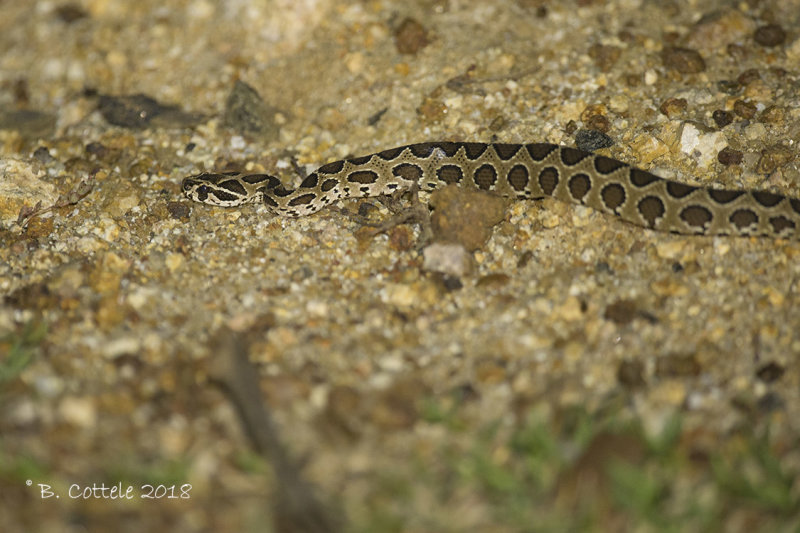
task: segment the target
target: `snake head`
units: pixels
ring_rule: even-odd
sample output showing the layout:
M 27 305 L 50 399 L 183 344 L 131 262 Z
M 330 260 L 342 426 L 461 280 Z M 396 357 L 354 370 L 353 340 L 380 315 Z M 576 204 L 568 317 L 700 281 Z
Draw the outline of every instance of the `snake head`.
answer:
M 210 190 L 210 188 L 206 182 L 193 176 L 184 179 L 182 183 L 182 190 L 184 195 L 188 198 L 192 200 L 205 203 L 207 200 Z

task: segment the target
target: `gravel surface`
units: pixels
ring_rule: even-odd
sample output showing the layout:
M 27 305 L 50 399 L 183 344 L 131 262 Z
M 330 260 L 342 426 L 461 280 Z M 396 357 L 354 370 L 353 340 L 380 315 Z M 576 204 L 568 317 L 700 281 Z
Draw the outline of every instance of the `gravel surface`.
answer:
M 799 12 L 795 1 L 729 2 L 438 0 L 414 2 L 317 0 L 130 2 L 87 0 L 80 2 L 3 2 L 0 36 L 0 295 L 0 354 L 44 326 L 27 366 L 0 384 L 0 530 L 79 531 L 107 526 L 124 531 L 160 526 L 177 531 L 257 531 L 268 518 L 269 489 L 253 459 L 231 403 L 210 384 L 211 364 L 222 355 L 211 341 L 224 327 L 241 336 L 260 377 L 264 397 L 291 453 L 306 459 L 304 474 L 358 523 L 376 476 L 402 470 L 433 447 L 457 438 L 424 418 L 425 401 L 448 402 L 456 391 L 467 428 L 511 427 L 533 409 L 552 415 L 573 404 L 596 411 L 614 397 L 654 435 L 678 411 L 689 429 L 709 435 L 706 446 L 769 419 L 786 435 L 800 434 L 800 241 L 667 235 L 635 227 L 585 208 L 552 201 L 507 203 L 505 214 L 476 251 L 417 251 L 418 228 L 404 225 L 376 237 L 338 208 L 295 220 L 274 217 L 263 205 L 228 210 L 191 203 L 179 194 L 182 177 L 205 170 L 232 169 L 276 173 L 291 187 L 322 163 L 425 140 L 591 143 L 602 153 L 679 181 L 730 188 L 763 188 L 800 198 Z M 71 484 L 191 485 L 189 499 L 118 500 L 65 498 Z M 466 507 L 450 516 L 453 531 L 487 524 L 482 506 Z M 389 212 L 354 199 L 341 206 L 378 220 Z M 63 494 L 59 501 L 41 498 L 40 482 Z M 20 209 L 46 209 L 19 225 Z M 445 513 L 420 502 L 416 513 Z

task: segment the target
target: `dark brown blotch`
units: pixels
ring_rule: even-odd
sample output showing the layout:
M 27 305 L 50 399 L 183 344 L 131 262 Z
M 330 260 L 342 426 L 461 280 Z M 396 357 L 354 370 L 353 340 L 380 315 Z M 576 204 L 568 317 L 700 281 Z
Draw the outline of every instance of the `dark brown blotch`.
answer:
M 357 166 L 363 165 L 367 163 L 372 159 L 373 155 L 374 154 L 368 154 L 370 155 L 361 156 L 353 158 L 348 159 L 347 162 L 351 163 L 352 165 Z
M 385 150 L 377 153 L 377 156 L 386 161 L 390 161 L 398 157 L 408 146 L 401 146 L 394 148 Z
M 207 192 L 212 196 L 213 196 L 222 202 L 232 202 L 241 201 L 241 197 L 227 192 L 222 190 L 213 189 Z M 202 199 L 203 198 L 199 196 Z
M 274 182 L 276 186 L 279 181 L 277 178 L 267 174 L 250 174 L 241 177 L 242 180 L 249 184 L 259 184 L 263 182 L 267 182 L 268 187 Z
M 744 191 L 727 190 L 717 189 L 709 189 L 708 192 L 709 197 L 714 201 L 720 204 L 726 204 L 731 202 L 743 195 Z
M 234 194 L 242 196 L 247 194 L 245 187 L 237 180 L 227 180 L 219 183 L 218 182 L 218 186 L 221 187 Z
M 316 197 L 316 195 L 312 193 L 308 193 L 297 196 L 289 201 L 287 205 L 292 206 L 305 205 L 311 203 Z
M 263 200 L 265 204 L 271 207 L 278 207 L 279 204 L 270 196 L 265 194 L 264 196 L 263 194 Z
M 597 156 L 594 160 L 594 165 L 596 170 L 601 174 L 609 174 L 623 167 L 627 167 L 627 164 L 615 159 L 603 156 Z
M 775 233 L 780 234 L 788 230 L 794 231 L 795 227 L 795 223 L 787 217 L 780 215 L 782 216 L 771 217 L 769 220 L 770 225 L 771 225 Z
M 289 196 L 289 195 L 294 193 L 294 190 L 290 190 L 285 188 L 283 185 L 279 185 L 271 190 L 270 192 L 274 195 L 280 197 L 284 197 Z
M 490 190 L 495 184 L 497 177 L 497 173 L 493 166 L 488 164 L 484 164 L 475 171 L 473 179 L 478 188 L 484 190 Z
M 527 187 L 529 180 L 529 170 L 523 165 L 517 164 L 508 172 L 507 180 L 513 189 L 517 191 L 522 191 Z
M 538 179 L 539 185 L 545 194 L 552 196 L 553 193 L 559 182 L 559 175 L 558 170 L 554 167 L 545 167 L 539 174 Z
M 696 205 L 690 205 L 681 210 L 679 217 L 690 226 L 699 229 L 705 229 L 712 219 L 713 216 L 710 210 L 702 206 Z
M 800 215 L 800 199 L 795 198 L 791 198 L 789 201 L 792 208 L 794 212 Z
M 581 173 L 570 176 L 567 184 L 571 195 L 575 200 L 582 201 L 583 197 L 588 193 L 591 188 L 591 181 L 588 175 Z
M 300 185 L 300 188 L 313 188 L 317 186 L 319 182 L 319 177 L 317 173 L 313 173 L 306 177 Z
M 332 179 L 328 179 L 323 182 L 320 188 L 323 192 L 326 192 L 332 189 L 338 184 L 338 180 L 336 179 L 330 178 Z
M 436 143 L 432 143 L 419 143 L 410 145 L 409 148 L 411 152 L 415 157 L 422 158 L 427 158 L 431 155 L 433 151 L 436 146 Z
M 478 158 L 485 152 L 488 147 L 488 145 L 484 143 L 468 142 L 463 144 L 465 150 L 465 154 L 467 158 L 474 161 Z
M 461 143 L 453 142 L 438 142 L 440 143 L 435 143 L 435 147 L 440 149 L 444 152 L 447 157 L 453 157 L 457 153 L 461 146 Z
M 371 184 L 376 182 L 379 177 L 377 173 L 373 171 L 365 170 L 360 171 L 356 171 L 351 173 L 347 176 L 347 181 L 351 183 L 367 184 Z
M 602 200 L 605 206 L 611 210 L 615 210 L 621 206 L 626 200 L 626 193 L 624 188 L 618 183 L 612 183 L 603 187 L 601 194 Z
M 689 195 L 698 189 L 698 187 L 692 186 L 678 182 L 668 181 L 666 185 L 666 190 L 669 195 L 674 198 L 683 198 Z
M 738 230 L 743 230 L 757 224 L 759 219 L 756 213 L 749 209 L 739 209 L 730 214 L 729 220 Z
M 445 183 L 450 184 L 454 184 L 458 183 L 462 180 L 463 176 L 463 171 L 459 166 L 453 165 L 445 165 L 437 169 L 436 173 L 439 180 Z
M 572 166 L 577 164 L 591 154 L 574 148 L 568 147 L 561 147 L 560 155 L 562 163 L 568 166 Z
M 491 146 L 493 146 L 495 152 L 501 160 L 507 161 L 514 157 L 523 145 L 517 144 L 499 143 L 495 143 Z
M 648 196 L 643 198 L 638 202 L 637 207 L 639 213 L 645 220 L 648 226 L 652 228 L 655 227 L 656 222 L 665 214 L 665 207 L 663 201 L 659 198 L 655 196 Z
M 393 175 L 400 178 L 408 181 L 417 182 L 422 177 L 423 171 L 419 166 L 408 163 L 404 163 L 394 167 L 392 170 Z
M 535 161 L 542 161 L 554 151 L 559 147 L 553 144 L 547 143 L 533 143 L 525 145 L 525 146 L 531 158 Z
M 319 168 L 317 172 L 325 174 L 334 174 L 339 172 L 343 169 L 345 161 L 339 160 L 324 165 Z
M 646 186 L 654 182 L 662 180 L 659 177 L 651 173 L 645 171 L 638 168 L 631 168 L 629 178 L 631 183 L 635 186 L 641 188 Z
M 761 205 L 765 207 L 772 207 L 776 205 L 782 201 L 784 197 L 780 195 L 764 191 L 756 191 L 751 193 L 753 198 Z

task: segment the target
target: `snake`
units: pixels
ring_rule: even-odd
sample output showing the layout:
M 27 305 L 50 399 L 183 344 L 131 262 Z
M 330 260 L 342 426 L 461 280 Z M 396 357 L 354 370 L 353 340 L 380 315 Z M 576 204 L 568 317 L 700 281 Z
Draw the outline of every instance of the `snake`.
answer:
M 654 230 L 686 235 L 731 235 L 800 239 L 800 198 L 789 197 L 764 190 L 727 189 L 699 187 L 663 178 L 619 160 L 571 147 L 547 143 L 516 144 L 444 141 L 409 144 L 367 155 L 329 162 L 308 175 L 296 189 L 286 189 L 277 177 L 268 174 L 233 172 L 205 172 L 187 177 L 182 181 L 182 191 L 187 198 L 210 205 L 233 207 L 255 202 L 263 203 L 279 215 L 290 217 L 310 215 L 341 199 L 389 195 L 416 188 L 429 191 L 451 184 L 520 199 L 540 199 L 546 197 L 589 207 L 636 225 Z

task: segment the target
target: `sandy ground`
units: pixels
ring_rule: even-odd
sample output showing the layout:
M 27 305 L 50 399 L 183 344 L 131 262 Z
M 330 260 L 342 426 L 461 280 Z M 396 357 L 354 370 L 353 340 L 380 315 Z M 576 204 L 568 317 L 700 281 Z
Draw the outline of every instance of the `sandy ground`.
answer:
M 291 186 L 299 182 L 294 165 L 307 172 L 328 161 L 430 139 L 574 144 L 580 129 L 600 130 L 615 142 L 602 153 L 687 183 L 736 188 L 762 188 L 800 197 L 796 139 L 800 138 L 800 41 L 797 2 L 723 2 L 433 0 L 416 2 L 313 0 L 130 2 L 87 0 L 79 3 L 0 1 L 0 108 L 5 113 L 0 138 L 0 333 L 9 334 L 0 351 L 46 323 L 25 368 L 3 383 L 0 404 L 1 523 L 4 531 L 81 531 L 110 524 L 122 532 L 157 525 L 183 531 L 260 530 L 270 489 L 246 464 L 248 443 L 229 402 L 209 384 L 209 365 L 222 354 L 210 342 L 223 327 L 240 334 L 259 373 L 264 396 L 292 453 L 307 458 L 305 473 L 358 521 L 377 473 L 403 470 L 413 457 L 453 437 L 423 418 L 423 401 L 456 402 L 469 428 L 512 426 L 532 409 L 550 417 L 569 404 L 596 410 L 613 398 L 655 434 L 676 411 L 709 445 L 769 420 L 789 436 L 800 432 L 800 240 L 671 236 L 634 227 L 585 208 L 552 201 L 510 203 L 490 239 L 474 253 L 474 271 L 454 281 L 424 270 L 413 225 L 368 238 L 358 222 L 333 209 L 294 221 L 273 216 L 263 205 L 229 209 L 197 205 L 180 196 L 181 178 L 204 170 L 234 168 L 277 173 Z M 66 494 L 71 484 L 128 482 L 191 486 L 188 500 L 43 499 L 39 483 Z M 135 108 L 126 125 L 112 125 L 98 108 L 103 98 L 140 94 L 177 107 L 153 123 Z M 225 114 L 226 102 L 238 79 L 262 97 L 255 126 Z M 22 206 L 51 205 L 93 175 L 92 191 L 77 201 L 16 225 Z M 451 515 L 453 530 L 488 524 L 479 504 Z M 408 529 L 426 530 L 409 517 Z

